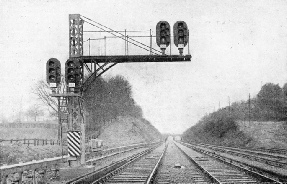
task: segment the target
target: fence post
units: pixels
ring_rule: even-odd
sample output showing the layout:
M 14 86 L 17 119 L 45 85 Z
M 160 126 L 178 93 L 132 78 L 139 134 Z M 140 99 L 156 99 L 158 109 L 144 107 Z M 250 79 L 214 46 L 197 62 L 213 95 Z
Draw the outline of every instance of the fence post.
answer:
M 45 167 L 43 171 L 43 175 L 42 180 L 43 183 L 48 183 L 47 180 L 48 182 L 47 173 L 47 167 Z
M 23 143 L 25 146 L 26 141 L 25 137 L 24 139 L 24 143 Z
M 33 180 L 33 184 L 36 184 L 36 172 L 35 168 L 32 172 L 33 177 L 32 182 Z
M 23 172 L 19 172 L 19 179 L 18 184 L 22 184 L 23 182 L 22 183 L 23 177 Z

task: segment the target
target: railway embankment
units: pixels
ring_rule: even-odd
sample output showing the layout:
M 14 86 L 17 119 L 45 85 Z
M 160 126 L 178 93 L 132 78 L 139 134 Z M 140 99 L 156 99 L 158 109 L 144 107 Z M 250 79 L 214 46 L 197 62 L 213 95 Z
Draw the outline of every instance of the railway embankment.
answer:
M 257 143 L 253 146 L 257 147 L 274 148 L 282 148 L 287 149 L 287 123 L 283 121 L 279 122 L 267 121 L 268 122 L 252 121 L 237 121 L 238 129 L 243 132 L 246 136 L 251 137 L 254 143 Z
M 228 114 L 223 113 L 221 114 L 212 114 L 204 118 L 195 125 L 190 128 L 184 132 L 182 137 L 184 142 L 192 142 L 205 143 L 226 146 L 239 146 L 237 147 L 253 146 L 254 143 L 252 137 L 244 133 L 240 128 L 236 121 L 233 117 L 228 116 Z
M 271 148 L 280 149 L 287 149 L 287 122 L 274 122 L 270 121 L 266 122 L 252 121 L 238 121 L 230 120 L 233 122 L 228 122 L 232 125 L 227 125 L 221 122 L 223 119 L 219 120 L 219 122 L 213 124 L 211 121 L 205 122 L 192 127 L 186 131 L 183 135 L 183 140 L 187 142 L 200 142 L 219 145 L 226 146 L 238 147 L 255 148 L 262 148 L 273 149 Z
M 266 83 L 254 97 L 249 96 L 248 100 L 244 100 L 233 103 L 226 107 L 221 108 L 216 111 L 205 116 L 195 125 L 184 132 L 183 139 L 187 142 L 193 142 L 191 141 L 228 146 L 244 147 L 255 148 L 264 148 L 287 149 L 287 113 L 286 115 L 287 105 L 286 94 L 287 88 L 287 83 L 280 87 L 279 84 Z
M 157 129 L 146 120 L 142 118 L 126 117 L 118 117 L 117 119 L 108 123 L 107 124 L 103 129 L 100 135 L 99 134 L 99 139 L 103 140 L 105 146 L 109 147 L 113 147 L 122 146 L 133 144 L 142 143 L 154 142 L 161 139 L 161 135 Z
M 33 140 L 30 140 L 31 144 L 27 144 L 27 140 L 25 144 L 19 140 L 26 138 L 26 139 L 38 139 L 51 140 L 49 139 L 57 140 L 57 128 L 30 126 L 31 127 L 23 126 L 18 126 L 12 127 L 8 127 L 1 127 L 1 133 L 2 137 L 0 139 L 13 140 L 13 142 L 10 141 L 0 142 L 0 165 L 7 164 L 15 164 L 20 162 L 24 162 L 57 156 L 60 156 L 62 153 L 60 145 L 51 145 L 49 141 L 48 144 L 42 144 L 42 142 L 38 145 L 35 146 Z M 129 145 L 132 144 L 153 142 L 161 139 L 161 135 L 156 128 L 151 125 L 148 121 L 142 118 L 136 118 L 127 116 L 125 117 L 119 117 L 112 121 L 106 123 L 106 125 L 102 127 L 100 132 L 99 139 L 103 140 L 103 144 L 105 148 L 110 148 Z M 67 153 L 66 147 L 64 144 L 64 153 Z

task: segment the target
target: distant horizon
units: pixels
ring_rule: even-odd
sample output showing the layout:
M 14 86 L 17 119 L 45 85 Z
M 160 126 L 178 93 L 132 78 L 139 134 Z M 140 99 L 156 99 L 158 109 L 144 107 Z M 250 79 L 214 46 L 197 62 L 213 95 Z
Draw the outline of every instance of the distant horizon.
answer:
M 6 122 L 3 122 L 3 119 L 1 119 L 0 123 L 34 123 L 54 122 L 56 123 L 54 124 L 58 124 L 58 122 L 57 117 L 53 117 L 55 118 L 55 120 L 43 119 L 44 118 L 48 118 L 45 116 L 38 116 L 43 118 L 41 119 L 43 120 L 36 120 L 38 121 L 30 120 L 26 120 L 23 118 L 24 119 L 20 121 L 16 119 L 15 120 L 11 120 L 11 119 Z M 160 131 L 157 127 L 155 127 L 160 133 L 164 135 L 164 134 L 171 135 L 181 135 L 187 130 L 195 125 L 205 116 L 213 112 L 209 112 L 202 116 L 197 122 L 181 132 L 164 132 Z M 233 103 L 237 103 L 242 101 L 249 100 L 248 99 L 242 100 L 241 100 L 229 103 L 232 105 Z M 214 112 L 216 112 L 220 109 L 223 109 L 228 107 L 229 105 L 225 106 L 224 106 L 217 109 Z M 255 94 L 255 96 L 251 96 L 251 98 L 256 98 L 257 93 L 258 94 L 261 89 Z M 148 121 L 153 125 L 152 121 L 149 120 L 143 116 L 144 119 Z M 278 85 L 282 88 L 283 88 L 284 84 L 281 86 L 278 84 L 271 83 L 271 84 Z M 266 84 L 262 84 L 261 88 L 262 87 L 269 83 L 264 83 Z M 132 89 L 134 88 L 131 85 Z M 287 82 L 285 83 L 286 85 L 287 83 Z

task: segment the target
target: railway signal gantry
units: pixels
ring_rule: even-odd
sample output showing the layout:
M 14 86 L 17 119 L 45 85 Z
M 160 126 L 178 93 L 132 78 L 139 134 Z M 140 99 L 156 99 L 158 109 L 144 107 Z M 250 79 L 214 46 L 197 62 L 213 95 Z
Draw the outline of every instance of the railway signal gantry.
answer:
M 85 110 L 83 106 L 82 94 L 86 91 L 93 81 L 115 65 L 119 63 L 157 62 L 186 62 L 191 61 L 191 56 L 189 53 L 189 46 L 187 55 L 183 55 L 183 50 L 186 45 L 189 45 L 189 33 L 187 25 L 184 21 L 178 21 L 173 25 L 174 43 L 179 51 L 179 55 L 171 55 L 171 36 L 169 23 L 166 21 L 160 21 L 156 27 L 156 42 L 162 51 L 160 51 L 152 47 L 152 38 L 151 29 L 149 36 L 130 36 L 126 35 L 127 31 L 123 35 L 122 31 L 116 31 L 93 20 L 79 14 L 69 14 L 69 57 L 65 64 L 65 80 L 62 80 L 65 84 L 64 92 L 60 92 L 59 88 L 61 81 L 61 66 L 59 61 L 54 58 L 49 59 L 46 64 L 47 72 L 47 81 L 53 92 L 51 96 L 58 98 L 59 120 L 59 125 L 62 125 L 63 122 L 67 122 L 68 126 L 69 132 L 77 131 L 81 131 L 81 142 L 79 146 L 81 149 L 80 163 L 85 165 Z M 93 39 L 89 38 L 88 40 L 89 55 L 84 55 L 84 42 L 85 33 L 90 32 L 84 30 L 84 23 L 98 29 L 96 32 L 102 32 L 110 34 L 115 38 L 122 39 L 125 43 L 125 55 L 107 55 L 105 49 L 105 55 L 90 55 L 90 41 L 102 39 L 105 40 L 105 48 L 106 46 L 106 40 L 108 37 Z M 149 55 L 128 55 L 128 47 L 130 45 L 137 47 L 143 50 L 149 51 Z M 150 43 L 148 44 L 143 43 L 134 39 L 136 37 L 143 37 L 150 38 Z M 165 55 L 167 47 L 170 47 L 170 55 Z M 79 157 L 71 159 L 79 162 Z M 66 116 L 62 109 L 68 112 Z M 89 76 L 85 80 L 84 76 Z

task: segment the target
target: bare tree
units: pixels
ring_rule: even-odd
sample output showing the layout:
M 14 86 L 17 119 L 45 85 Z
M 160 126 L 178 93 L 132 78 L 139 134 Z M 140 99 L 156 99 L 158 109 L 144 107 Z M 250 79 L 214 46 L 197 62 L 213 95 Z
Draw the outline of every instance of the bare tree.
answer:
M 39 80 L 32 89 L 32 93 L 33 93 L 41 100 L 43 104 L 51 108 L 55 113 L 52 114 L 58 115 L 57 114 L 58 110 L 57 105 L 57 99 L 55 98 L 50 96 L 51 92 L 51 90 L 47 82 L 43 80 Z M 66 88 L 64 80 L 64 79 L 63 75 L 61 78 L 61 82 L 58 88 L 57 89 L 58 92 L 64 92 L 65 88 Z
M 32 93 L 34 93 L 42 102 L 43 103 L 51 108 L 55 111 L 57 112 L 57 103 L 56 99 L 50 96 L 51 91 L 48 84 L 45 81 L 41 80 L 36 83 L 36 84 L 32 89 Z
M 52 92 L 47 82 L 43 80 L 41 80 L 37 82 L 32 89 L 32 93 L 34 93 L 43 104 L 51 109 L 52 109 L 49 114 L 51 116 L 57 117 L 58 115 L 58 102 L 57 98 L 49 96 Z M 63 75 L 61 77 L 61 82 L 59 86 L 57 87 L 56 91 L 59 93 L 64 93 L 66 89 L 65 79 Z M 61 125 L 59 122 L 58 127 L 58 136 L 60 136 Z
M 31 107 L 27 110 L 26 114 L 28 114 L 26 115 L 32 118 L 34 118 L 34 121 L 37 121 L 37 117 L 45 115 L 44 114 L 44 112 L 39 105 L 32 105 L 34 106 L 29 106 Z

